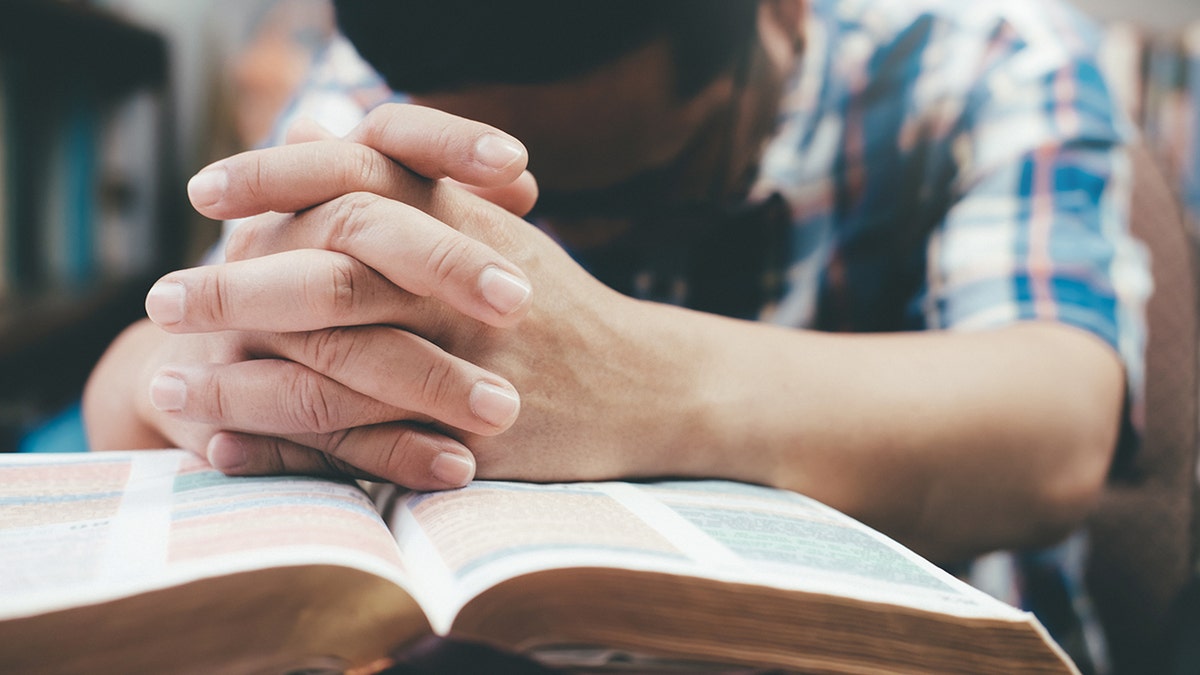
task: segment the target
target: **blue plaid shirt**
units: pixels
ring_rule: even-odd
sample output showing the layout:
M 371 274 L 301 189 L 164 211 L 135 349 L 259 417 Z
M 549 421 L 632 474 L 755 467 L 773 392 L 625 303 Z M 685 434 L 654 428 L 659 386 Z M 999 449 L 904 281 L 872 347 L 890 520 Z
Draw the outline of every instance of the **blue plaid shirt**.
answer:
M 758 264 L 755 304 L 743 312 L 777 324 L 834 331 L 981 330 L 1033 319 L 1060 321 L 1096 334 L 1120 355 L 1127 375 L 1132 425 L 1141 422 L 1145 303 L 1151 289 L 1146 250 L 1129 234 L 1130 162 L 1123 145 L 1134 131 L 1113 101 L 1096 63 L 1099 29 L 1063 5 L 1048 0 L 812 0 L 804 58 L 784 89 L 775 135 L 766 143 L 750 203 L 772 201 L 783 214 L 783 230 L 763 235 L 768 254 Z M 1029 594 L 1031 575 L 1052 580 L 1074 619 L 1047 626 L 1086 672 L 1107 670 L 1103 636 L 1091 615 L 1080 581 L 1086 542 L 1078 536 L 1052 551 L 992 555 L 960 571 L 966 578 L 1003 599 L 1044 616 L 1063 616 L 1063 607 L 1047 608 Z M 282 117 L 274 144 L 296 116 L 310 116 L 339 134 L 348 131 L 376 104 L 400 99 L 340 37 L 319 57 L 306 86 Z M 687 303 L 698 279 L 687 264 L 670 267 L 667 283 L 653 279 L 662 269 L 631 270 L 628 279 L 605 279 L 636 295 Z M 578 252 L 582 262 L 604 266 L 587 252 Z

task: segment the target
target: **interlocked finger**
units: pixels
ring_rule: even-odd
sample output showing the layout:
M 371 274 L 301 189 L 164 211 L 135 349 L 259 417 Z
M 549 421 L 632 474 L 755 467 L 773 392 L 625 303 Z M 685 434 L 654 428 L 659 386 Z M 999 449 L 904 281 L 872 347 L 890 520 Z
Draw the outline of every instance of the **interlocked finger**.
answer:
M 410 205 L 361 191 L 339 197 L 286 220 L 269 220 L 242 226 L 231 234 L 226 251 L 230 260 L 244 260 L 283 251 L 302 249 L 321 249 L 342 253 L 363 262 L 400 288 L 416 295 L 435 297 L 461 313 L 494 326 L 514 325 L 528 309 L 533 289 L 522 271 L 491 247 Z M 463 209 L 461 218 L 471 218 L 475 211 Z M 503 238 L 503 232 L 493 231 L 493 238 Z M 503 223 L 492 230 L 513 226 Z M 474 196 L 461 195 L 479 202 Z
M 260 359 L 229 364 L 166 365 L 158 370 L 151 382 L 150 399 L 156 409 L 189 421 L 203 423 L 222 429 L 277 435 L 308 433 L 327 433 L 350 427 L 416 417 L 413 413 L 373 399 L 298 363 L 280 359 Z
M 292 334 L 267 334 L 249 338 L 247 346 L 251 351 L 261 350 L 301 364 L 377 401 L 425 416 L 446 425 L 481 435 L 494 435 L 510 427 L 519 413 L 520 399 L 514 387 L 502 378 L 470 362 L 447 353 L 433 343 L 405 330 L 384 326 L 365 326 Z
M 169 333 L 195 333 L 233 330 L 293 332 L 371 323 L 405 324 L 416 308 L 417 298 L 399 288 L 358 260 L 342 253 L 302 248 L 248 261 L 239 261 L 172 272 L 157 282 L 146 298 L 148 317 Z
M 475 459 L 462 444 L 436 431 L 414 425 L 393 423 L 352 429 L 330 434 L 310 435 L 292 439 L 225 432 L 216 434 L 209 443 L 207 450 L 209 461 L 217 468 L 231 475 L 303 474 L 383 480 L 417 490 L 433 490 L 462 487 L 474 477 Z
M 242 218 L 266 212 L 296 212 L 349 192 L 366 191 L 425 207 L 430 181 L 446 177 L 475 187 L 494 188 L 510 184 L 522 176 L 527 162 L 527 151 L 516 139 L 490 126 L 425 107 L 409 105 L 385 105 L 372 111 L 348 141 L 327 139 L 245 152 L 212 164 L 193 177 L 187 188 L 194 207 L 207 217 L 218 219 Z M 385 143 L 390 151 L 386 156 L 373 149 L 373 142 Z

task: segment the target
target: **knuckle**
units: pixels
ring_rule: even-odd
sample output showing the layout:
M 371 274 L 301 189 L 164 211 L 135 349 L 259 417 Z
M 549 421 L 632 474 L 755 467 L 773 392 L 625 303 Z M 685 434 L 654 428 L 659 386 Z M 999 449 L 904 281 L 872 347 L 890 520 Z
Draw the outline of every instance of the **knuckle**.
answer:
M 452 157 L 458 157 L 466 152 L 465 146 L 469 147 L 464 141 L 467 137 L 473 140 L 478 131 L 470 127 L 470 124 L 457 124 L 452 121 L 446 121 L 438 126 L 432 137 L 432 146 L 445 155 Z
M 434 360 L 426 370 L 420 385 L 419 393 L 420 401 L 426 412 L 431 412 L 440 410 L 450 402 L 453 395 L 456 378 L 456 371 L 453 363 L 447 358 L 440 358 Z
M 220 423 L 228 420 L 227 415 L 229 411 L 236 409 L 237 402 L 232 400 L 233 396 L 232 391 L 224 385 L 221 377 L 215 373 L 210 373 L 203 381 L 200 389 L 202 393 L 201 400 L 205 402 L 206 413 L 210 420 L 220 426 Z
M 210 273 L 203 276 L 198 296 L 201 300 L 196 308 L 207 326 L 224 326 L 233 320 L 233 307 L 232 288 L 226 268 L 222 266 L 215 266 L 210 269 Z
M 334 430 L 336 417 L 333 403 L 318 378 L 302 372 L 296 374 L 283 390 L 285 400 L 280 402 L 282 409 L 294 416 L 293 422 L 301 429 L 318 433 L 326 433 Z
M 435 287 L 441 286 L 452 280 L 460 271 L 470 267 L 473 247 L 469 239 L 463 235 L 455 231 L 447 229 L 435 240 L 427 253 L 426 268 L 431 276 L 431 280 Z
M 359 475 L 364 473 L 347 459 L 347 455 L 353 451 L 355 430 L 349 429 L 340 429 L 321 434 L 319 444 L 319 450 L 315 453 L 325 472 L 335 475 Z
M 374 190 L 379 188 L 380 178 L 383 173 L 382 158 L 377 152 L 363 145 L 357 144 L 348 144 L 349 155 L 344 163 L 339 167 L 340 171 L 338 179 L 345 190 Z
M 323 450 L 322 455 L 332 459 L 340 459 L 343 455 L 348 445 L 348 441 L 350 434 L 350 430 L 344 429 L 326 433 L 323 445 Z
M 304 303 L 311 313 L 339 324 L 352 318 L 358 305 L 358 268 L 349 257 L 339 256 L 326 263 L 316 265 L 305 275 L 301 291 Z
M 308 333 L 304 336 L 302 351 L 305 356 L 305 362 L 314 370 L 321 373 L 328 374 L 341 372 L 345 369 L 349 355 L 355 350 L 355 332 L 349 329 L 331 328 Z
M 284 474 L 290 472 L 288 458 L 293 449 L 290 443 L 282 439 L 274 437 L 260 437 L 259 446 L 255 454 L 257 461 L 261 463 L 261 467 L 267 474 Z
M 236 175 L 240 177 L 241 186 L 249 200 L 254 203 L 259 203 L 269 195 L 270 172 L 262 153 L 247 153 L 243 159 L 244 163 Z
M 379 471 L 381 476 L 403 484 L 414 456 L 419 450 L 419 437 L 416 431 L 407 427 L 397 427 L 394 433 L 390 434 L 382 445 L 379 457 Z
M 376 203 L 376 198 L 368 193 L 362 192 L 353 192 L 337 198 L 330 203 L 331 212 L 329 219 L 330 225 L 325 245 L 328 250 L 340 251 L 344 252 L 350 249 L 354 239 L 358 238 L 364 230 L 368 228 L 371 221 L 370 214 L 372 206 Z

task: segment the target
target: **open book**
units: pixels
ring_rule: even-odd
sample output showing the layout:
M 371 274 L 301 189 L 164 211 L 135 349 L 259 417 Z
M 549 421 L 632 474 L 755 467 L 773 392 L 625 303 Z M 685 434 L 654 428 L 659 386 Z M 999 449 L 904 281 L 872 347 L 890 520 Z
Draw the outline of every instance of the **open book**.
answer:
M 546 664 L 607 670 L 630 664 L 638 669 L 773 668 L 820 673 L 894 672 L 1069 673 L 1077 671 L 1033 617 L 982 594 L 868 527 L 803 496 L 760 487 L 718 481 L 539 485 L 478 481 L 465 489 L 439 493 L 394 493 L 375 502 L 357 485 L 307 478 L 226 478 L 183 450 L 0 458 L 0 664 L 12 672 L 280 672 L 302 668 L 348 669 L 368 665 L 433 633 L 528 654 Z

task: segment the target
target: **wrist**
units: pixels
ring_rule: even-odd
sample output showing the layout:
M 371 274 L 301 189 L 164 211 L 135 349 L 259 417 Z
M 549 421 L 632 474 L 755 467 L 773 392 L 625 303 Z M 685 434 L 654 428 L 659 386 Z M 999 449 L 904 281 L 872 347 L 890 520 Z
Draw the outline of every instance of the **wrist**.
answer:
M 641 430 L 625 449 L 632 454 L 632 472 L 639 476 L 675 476 L 689 478 L 750 478 L 733 463 L 728 445 L 731 383 L 724 362 L 728 359 L 717 336 L 725 331 L 724 325 L 732 320 L 669 305 L 631 300 L 632 308 L 628 313 L 625 334 L 631 336 L 638 354 L 636 358 L 641 385 L 637 387 L 637 394 L 622 401 L 627 426 Z

